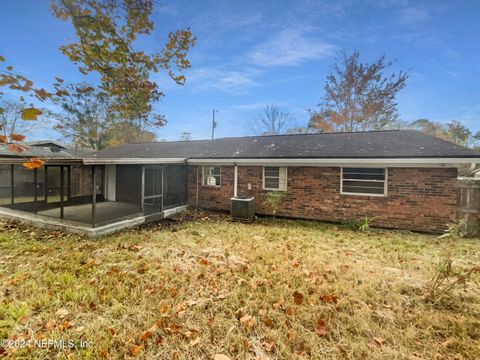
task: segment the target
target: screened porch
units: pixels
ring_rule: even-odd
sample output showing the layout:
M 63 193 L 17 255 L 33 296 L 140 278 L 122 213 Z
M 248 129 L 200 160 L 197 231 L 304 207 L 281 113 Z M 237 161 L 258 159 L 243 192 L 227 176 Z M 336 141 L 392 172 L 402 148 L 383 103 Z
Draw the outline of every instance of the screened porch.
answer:
M 91 165 L 77 164 L 48 164 L 39 169 L 31 170 L 25 168 L 20 164 L 1 164 L 0 169 L 0 207 L 20 213 L 27 213 L 43 219 L 56 219 L 68 225 L 96 228 L 117 223 L 131 219 L 141 219 L 145 222 L 163 218 L 173 210 L 185 207 L 187 202 L 187 166 L 183 164 L 152 164 L 148 165 L 136 164 Z

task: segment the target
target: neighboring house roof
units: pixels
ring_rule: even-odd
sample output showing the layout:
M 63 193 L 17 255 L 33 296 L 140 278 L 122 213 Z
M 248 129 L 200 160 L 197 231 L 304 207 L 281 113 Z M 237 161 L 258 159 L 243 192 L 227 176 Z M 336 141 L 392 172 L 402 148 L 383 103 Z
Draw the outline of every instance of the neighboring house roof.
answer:
M 465 147 L 413 130 L 390 130 L 384 131 L 302 134 L 259 136 L 221 138 L 212 140 L 172 141 L 149 143 L 129 144 L 103 150 L 86 157 L 86 162 L 90 159 L 127 159 L 140 158 L 149 159 L 153 158 L 170 159 L 306 159 L 369 159 L 422 158 L 475 158 L 480 161 L 480 155 Z
M 57 151 L 53 151 L 48 147 L 27 146 L 26 150 L 20 153 L 10 151 L 7 147 L 7 144 L 0 144 L 0 158 L 23 158 L 30 157 L 53 158 L 74 158 L 75 156 L 68 152 L 64 150 Z
M 33 146 L 40 146 L 44 147 L 55 146 L 64 149 L 68 149 L 69 147 L 62 143 L 58 141 L 52 140 L 36 140 L 38 141 L 33 141 L 25 142 L 26 145 Z

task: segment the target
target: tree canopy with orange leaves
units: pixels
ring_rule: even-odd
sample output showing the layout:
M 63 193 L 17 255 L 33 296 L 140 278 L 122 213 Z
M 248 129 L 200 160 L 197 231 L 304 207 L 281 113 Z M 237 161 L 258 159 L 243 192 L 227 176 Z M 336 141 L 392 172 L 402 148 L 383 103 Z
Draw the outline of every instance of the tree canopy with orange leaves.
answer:
M 386 61 L 385 56 L 381 56 L 378 60 L 371 64 L 360 62 L 360 54 L 357 50 L 350 55 L 343 51 L 338 54 L 337 60 L 327 78 L 324 86 L 325 94 L 317 109 L 311 112 L 309 127 L 324 132 L 348 131 L 346 132 L 393 128 L 397 127 L 398 117 L 396 94 L 405 87 L 408 76 L 407 72 L 402 71 L 388 75 L 384 74 L 386 69 L 394 63 Z
M 151 72 L 165 71 L 178 85 L 183 85 L 186 77 L 180 73 L 191 66 L 187 56 L 189 49 L 195 45 L 195 38 L 189 28 L 169 32 L 163 49 L 148 53 L 136 48 L 136 41 L 142 36 L 151 35 L 154 28 L 154 23 L 151 17 L 154 4 L 154 0 L 53 0 L 51 10 L 54 16 L 65 21 L 70 21 L 76 33 L 77 41 L 60 47 L 61 52 L 78 65 L 80 71 L 84 74 L 95 72 L 100 75 L 102 89 L 116 100 L 112 110 L 119 112 L 124 119 L 137 121 L 139 127 L 143 128 L 149 125 L 163 126 L 165 122 L 164 116 L 152 112 L 152 104 L 159 100 L 164 94 L 150 77 Z

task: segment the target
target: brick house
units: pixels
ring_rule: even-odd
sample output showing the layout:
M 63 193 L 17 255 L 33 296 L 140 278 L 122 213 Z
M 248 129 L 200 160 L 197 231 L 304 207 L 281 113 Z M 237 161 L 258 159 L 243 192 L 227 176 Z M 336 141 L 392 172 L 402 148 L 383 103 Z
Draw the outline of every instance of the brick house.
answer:
M 55 217 L 64 225 L 84 221 L 82 226 L 90 228 L 92 234 L 99 234 L 117 230 L 122 222 L 127 226 L 168 216 L 188 205 L 212 210 L 229 211 L 232 197 L 255 197 L 257 214 L 270 214 L 271 210 L 264 204 L 268 191 L 282 191 L 286 193 L 277 214 L 281 216 L 337 222 L 359 220 L 365 217 L 377 217 L 374 224 L 383 227 L 432 232 L 442 231 L 449 222 L 456 217 L 458 205 L 457 177 L 459 168 L 468 166 L 472 169 L 480 160 L 480 155 L 462 146 L 411 130 L 393 130 L 349 133 L 280 135 L 228 138 L 212 140 L 162 142 L 126 145 L 104 150 L 86 157 L 64 160 L 65 172 L 70 173 L 71 165 L 81 166 L 93 185 L 88 202 L 74 201 L 76 197 L 71 196 L 60 204 L 54 202 L 49 207 L 48 193 L 41 195 L 37 205 L 36 215 L 52 216 L 60 206 L 60 215 Z M 29 205 L 18 206 L 13 195 L 11 203 L 5 205 L 10 210 L 25 210 Z M 81 205 L 86 209 L 84 219 L 69 219 L 68 212 L 78 216 Z M 63 186 L 70 186 L 71 180 L 65 180 Z M 64 194 L 72 189 L 60 187 Z

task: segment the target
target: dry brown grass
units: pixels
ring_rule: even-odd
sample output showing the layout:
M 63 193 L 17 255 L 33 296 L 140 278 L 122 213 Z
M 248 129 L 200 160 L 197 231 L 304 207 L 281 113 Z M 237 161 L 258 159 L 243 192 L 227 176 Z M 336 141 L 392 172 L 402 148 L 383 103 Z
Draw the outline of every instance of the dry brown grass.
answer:
M 202 215 L 197 221 L 168 222 L 158 226 L 128 231 L 93 241 L 74 236 L 6 225 L 0 233 L 0 339 L 64 339 L 91 341 L 92 347 L 85 349 L 24 348 L 3 350 L 3 356 L 17 358 L 88 358 L 200 359 L 213 359 L 216 353 L 234 359 L 292 359 L 296 358 L 335 359 L 473 359 L 480 354 L 480 299 L 478 274 L 472 276 L 471 281 L 432 306 L 424 301 L 424 289 L 434 274 L 435 264 L 447 249 L 452 256 L 454 268 L 465 269 L 480 263 L 480 241 L 444 239 L 404 232 L 374 230 L 367 233 L 355 232 L 339 226 L 311 222 L 263 219 L 253 224 L 236 223 L 222 217 Z

